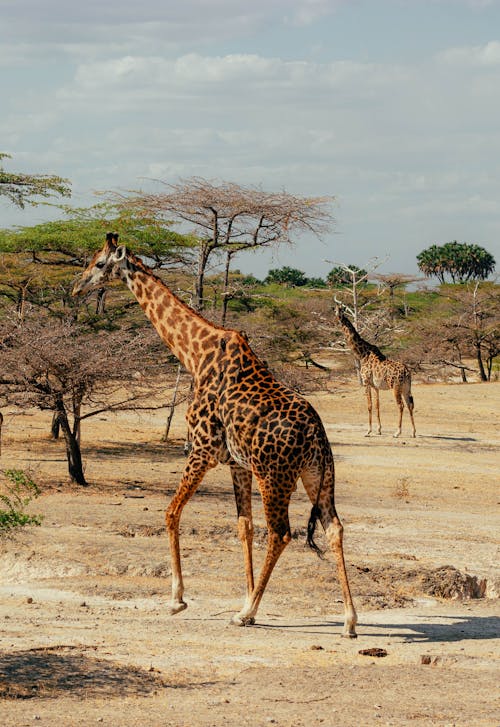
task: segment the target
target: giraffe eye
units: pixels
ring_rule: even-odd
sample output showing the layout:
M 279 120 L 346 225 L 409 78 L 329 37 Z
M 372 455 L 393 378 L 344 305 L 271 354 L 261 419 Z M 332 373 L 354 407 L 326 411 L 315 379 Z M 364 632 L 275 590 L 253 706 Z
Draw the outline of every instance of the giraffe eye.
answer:
M 97 262 L 96 265 L 97 268 L 102 269 L 105 265 L 105 263 L 101 261 L 99 262 Z

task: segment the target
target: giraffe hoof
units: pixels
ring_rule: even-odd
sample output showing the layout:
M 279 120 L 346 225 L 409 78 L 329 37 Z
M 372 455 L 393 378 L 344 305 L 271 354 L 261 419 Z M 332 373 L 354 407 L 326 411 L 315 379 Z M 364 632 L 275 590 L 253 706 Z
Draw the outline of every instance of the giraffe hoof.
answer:
M 356 639 L 357 637 L 357 636 L 356 632 L 348 632 L 346 633 L 342 633 L 342 638 Z
M 255 617 L 243 617 L 236 615 L 231 618 L 231 624 L 242 627 L 251 626 L 255 624 Z
M 169 609 L 169 613 L 170 615 L 174 615 L 186 609 L 187 608 L 187 604 L 185 602 L 181 601 L 171 605 Z

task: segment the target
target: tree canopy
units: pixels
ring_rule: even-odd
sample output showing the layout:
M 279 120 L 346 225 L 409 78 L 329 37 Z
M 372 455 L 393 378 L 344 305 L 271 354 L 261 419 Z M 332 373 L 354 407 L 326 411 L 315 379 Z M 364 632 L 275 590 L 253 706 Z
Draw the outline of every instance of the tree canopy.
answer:
M 366 283 L 367 271 L 354 265 L 337 265 L 327 274 L 327 283 L 332 287 L 338 287 L 351 286 L 353 281 L 353 277 Z
M 266 283 L 276 283 L 290 287 L 299 287 L 304 286 L 308 283 L 308 279 L 305 275 L 303 271 L 287 266 L 277 269 L 270 269 L 265 280 Z
M 189 225 L 190 232 L 193 228 L 197 239 L 198 255 L 195 277 L 194 307 L 201 311 L 204 305 L 203 294 L 204 278 L 209 259 L 214 255 L 226 255 L 226 281 L 231 260 L 238 252 L 292 242 L 292 236 L 306 232 L 319 236 L 328 230 L 334 221 L 329 208 L 332 197 L 301 197 L 282 191 L 275 193 L 266 192 L 259 188 L 247 187 L 228 182 L 216 182 L 196 177 L 174 184 L 165 184 L 165 191 L 155 194 L 138 193 L 134 195 L 124 196 L 115 195 L 114 199 L 128 209 L 153 216 L 158 219 L 165 218 Z
M 69 180 L 55 175 L 29 174 L 6 172 L 1 163 L 2 159 L 10 158 L 10 154 L 0 153 L 0 195 L 6 196 L 12 203 L 23 209 L 27 203 L 36 204 L 36 202 L 33 198 L 40 197 L 47 198 L 53 196 L 60 196 L 67 197 L 71 196 L 71 189 Z
M 418 267 L 427 277 L 437 277 L 441 283 L 447 282 L 446 278 L 447 274 L 453 283 L 463 283 L 472 280 L 484 280 L 494 271 L 496 263 L 492 255 L 479 245 L 453 241 L 440 246 L 435 244 L 421 252 L 417 257 Z

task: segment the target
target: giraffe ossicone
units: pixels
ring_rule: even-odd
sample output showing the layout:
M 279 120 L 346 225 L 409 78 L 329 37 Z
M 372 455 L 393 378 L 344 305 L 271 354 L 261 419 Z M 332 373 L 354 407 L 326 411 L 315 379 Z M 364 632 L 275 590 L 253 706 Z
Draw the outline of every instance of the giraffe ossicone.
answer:
M 108 232 L 105 245 L 96 254 L 73 288 L 73 295 L 83 294 L 100 287 L 113 278 L 119 278 L 127 285 L 164 342 L 193 377 L 194 393 L 187 415 L 191 444 L 182 478 L 166 511 L 166 525 L 169 537 L 172 572 L 172 594 L 170 614 L 178 613 L 186 608 L 179 542 L 179 526 L 182 510 L 199 485 L 208 470 L 221 462 L 230 466 L 236 502 L 239 536 L 243 550 L 246 581 L 246 596 L 242 610 L 231 619 L 238 625 L 252 625 L 273 569 L 291 537 L 288 513 L 290 497 L 300 477 L 313 506 L 308 525 L 308 544 L 314 548 L 314 526 L 319 518 L 335 557 L 344 603 L 344 636 L 355 638 L 357 618 L 350 591 L 343 552 L 343 528 L 336 511 L 334 499 L 334 464 L 332 451 L 322 422 L 311 404 L 274 378 L 267 366 L 252 350 L 245 335 L 210 323 L 183 302 L 137 257 L 118 243 L 118 235 Z M 254 580 L 252 551 L 253 531 L 251 496 L 252 476 L 256 479 L 260 490 L 268 531 L 266 555 L 258 578 Z

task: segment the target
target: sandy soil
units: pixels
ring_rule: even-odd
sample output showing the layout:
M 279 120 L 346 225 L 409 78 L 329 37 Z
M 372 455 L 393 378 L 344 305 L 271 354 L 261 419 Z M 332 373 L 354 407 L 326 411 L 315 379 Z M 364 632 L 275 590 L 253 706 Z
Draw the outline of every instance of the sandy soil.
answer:
M 242 606 L 244 579 L 228 468 L 213 470 L 186 509 L 182 520 L 182 548 L 188 610 L 171 618 L 167 613 L 170 586 L 168 548 L 163 529 L 163 512 L 183 469 L 183 419 L 178 415 L 172 443 L 161 444 L 162 416 L 107 415 L 85 422 L 83 451 L 90 488 L 69 487 L 62 443 L 48 440 L 48 414 L 5 412 L 2 466 L 29 469 L 45 491 L 30 509 L 44 515 L 44 523 L 0 544 L 0 723 L 6 727 L 34 724 L 142 726 L 274 725 L 293 727 L 324 725 L 499 725 L 498 682 L 499 591 L 498 552 L 498 492 L 500 384 L 415 385 L 417 439 L 408 438 L 408 419 L 400 440 L 392 439 L 396 413 L 389 393 L 382 397 L 383 435 L 364 438 L 366 416 L 362 393 L 354 384 L 314 399 L 332 441 L 337 465 L 337 507 L 344 522 L 347 565 L 360 620 L 358 640 L 341 639 L 342 607 L 332 559 L 319 560 L 303 543 L 310 505 L 300 484 L 290 508 L 294 537 L 273 574 L 253 628 L 229 626 L 230 616 Z M 259 496 L 255 492 L 256 560 L 258 565 L 264 553 L 265 531 Z

